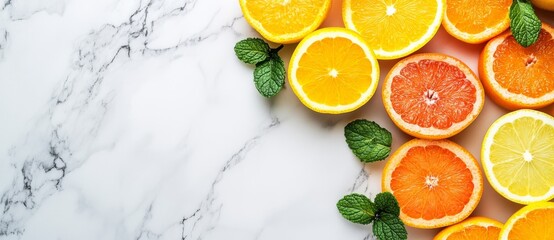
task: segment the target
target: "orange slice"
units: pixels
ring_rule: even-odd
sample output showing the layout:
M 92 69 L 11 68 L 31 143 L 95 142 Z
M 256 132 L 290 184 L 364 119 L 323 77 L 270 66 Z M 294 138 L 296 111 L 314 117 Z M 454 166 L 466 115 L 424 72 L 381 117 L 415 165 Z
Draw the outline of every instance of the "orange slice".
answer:
M 472 217 L 467 219 L 462 222 L 448 227 L 439 232 L 432 240 L 498 240 L 499 234 L 503 224 L 495 220 L 489 218 L 481 217 Z
M 501 33 L 509 27 L 510 23 L 509 14 L 509 9 L 513 0 L 448 0 L 444 17 L 442 24 L 445 29 L 449 34 L 462 41 L 469 43 L 480 43 L 488 40 Z
M 414 139 L 400 146 L 390 158 L 383 171 L 382 182 L 382 190 L 391 192 L 397 199 L 401 209 L 400 217 L 406 225 L 419 228 L 436 228 L 451 225 L 459 222 L 468 217 L 477 205 L 482 195 L 483 187 L 483 179 L 477 161 L 467 150 L 453 142 L 446 140 L 430 140 Z
M 473 72 L 462 62 L 452 57 L 441 54 L 417 54 L 406 58 L 398 62 L 390 71 L 384 80 L 382 97 L 386 111 L 395 124 L 403 131 L 415 137 L 430 139 L 436 139 L 447 138 L 460 132 L 472 123 L 482 110 L 484 103 L 484 91 L 481 84 Z
M 524 207 L 518 211 L 508 219 L 501 231 L 500 234 L 499 240 L 554 240 L 554 228 L 551 226 L 554 221 L 554 203 L 550 202 L 539 202 Z
M 511 32 L 507 32 L 494 38 L 486 45 L 481 54 L 479 61 L 479 74 L 485 88 L 489 97 L 498 104 L 508 109 L 533 108 L 539 108 L 554 103 L 554 38 L 553 40 L 554 29 L 547 24 L 543 24 L 538 41 L 532 45 L 526 48 L 519 45 L 511 34 Z
M 375 57 L 363 39 L 356 33 L 350 30 L 342 28 L 325 28 L 314 32 L 301 41 L 293 53 L 288 67 L 289 82 L 295 94 L 305 106 L 317 112 L 337 114 L 352 111 L 363 105 L 372 97 L 376 90 L 379 78 L 379 66 Z
M 361 34 L 375 52 L 378 59 L 394 59 L 406 56 L 422 47 L 431 40 L 436 33 L 441 23 L 445 5 L 445 0 L 421 0 L 417 1 L 409 0 L 344 0 L 342 12 L 343 20 L 346 27 L 355 31 Z
M 291 43 L 298 42 L 308 34 L 317 29 L 326 17 L 330 8 L 331 0 L 282 0 L 278 1 L 268 0 L 239 0 L 242 11 L 247 22 L 267 40 L 278 43 Z
M 554 0 L 531 0 L 532 3 L 534 7 L 537 7 L 546 10 L 550 11 L 554 11 Z

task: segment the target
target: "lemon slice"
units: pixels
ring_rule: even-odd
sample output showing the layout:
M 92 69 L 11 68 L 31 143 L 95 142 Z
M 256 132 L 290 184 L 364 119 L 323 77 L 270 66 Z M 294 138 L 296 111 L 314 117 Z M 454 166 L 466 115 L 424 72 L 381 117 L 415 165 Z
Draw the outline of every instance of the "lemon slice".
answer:
M 522 109 L 509 113 L 501 117 L 492 124 L 486 134 L 482 145 L 481 160 L 487 178 L 494 189 L 504 197 L 516 203 L 527 204 L 540 201 L 547 201 L 554 198 L 554 117 L 535 110 Z

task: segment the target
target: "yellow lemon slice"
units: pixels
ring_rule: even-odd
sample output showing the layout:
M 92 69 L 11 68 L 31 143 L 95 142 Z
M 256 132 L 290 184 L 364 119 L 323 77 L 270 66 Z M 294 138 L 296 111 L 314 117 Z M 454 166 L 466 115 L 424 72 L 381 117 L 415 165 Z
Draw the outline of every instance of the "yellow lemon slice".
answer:
M 547 201 L 554 198 L 554 117 L 535 110 L 522 109 L 509 113 L 501 117 L 492 124 L 488 130 L 483 141 L 481 155 L 481 160 L 487 179 L 495 190 L 506 198 L 514 202 L 524 204 L 541 201 Z

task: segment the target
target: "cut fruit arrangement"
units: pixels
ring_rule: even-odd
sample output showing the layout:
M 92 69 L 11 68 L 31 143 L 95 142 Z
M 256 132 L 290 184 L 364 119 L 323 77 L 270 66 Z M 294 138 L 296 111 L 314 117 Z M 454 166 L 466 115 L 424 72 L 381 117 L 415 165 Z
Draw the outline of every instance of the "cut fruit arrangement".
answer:
M 536 109 L 554 105 L 554 29 L 536 16 L 529 0 L 421 0 L 343 0 L 341 13 L 345 28 L 332 27 L 318 29 L 327 16 L 332 0 L 292 0 L 270 1 L 238 0 L 246 21 L 266 39 L 276 43 L 298 43 L 290 59 L 287 71 L 278 53 L 283 45 L 272 49 L 263 39 L 251 38 L 238 42 L 234 51 L 241 61 L 255 65 L 254 80 L 257 90 L 265 97 L 275 97 L 284 86 L 286 76 L 292 91 L 303 105 L 317 113 L 340 114 L 357 110 L 372 99 L 379 83 L 380 72 L 379 61 L 386 59 L 399 59 L 383 79 L 381 93 L 382 106 L 393 124 L 400 130 L 414 137 L 393 151 L 391 133 L 374 122 L 361 119 L 350 122 L 345 128 L 346 143 L 359 160 L 366 163 L 388 159 L 381 178 L 381 192 L 372 200 L 361 194 L 353 193 L 339 200 L 336 206 L 343 217 L 355 223 L 372 224 L 374 236 L 381 240 L 408 239 L 404 224 L 421 229 L 444 228 L 435 236 L 434 240 L 479 239 L 554 239 L 554 230 L 548 224 L 554 222 L 554 203 L 547 202 L 554 198 L 554 117 Z M 478 59 L 478 77 L 462 60 L 440 53 L 414 53 L 428 43 L 435 35 L 441 25 L 454 38 L 469 44 L 485 43 Z M 480 162 L 462 146 L 449 139 L 473 124 L 484 108 L 486 97 L 505 110 L 505 114 L 490 125 L 481 145 Z M 491 218 L 471 216 L 483 196 L 485 178 L 499 195 L 513 202 L 528 205 L 513 214 L 504 224 Z M 554 1 L 537 0 L 532 3 L 543 9 L 554 9 Z

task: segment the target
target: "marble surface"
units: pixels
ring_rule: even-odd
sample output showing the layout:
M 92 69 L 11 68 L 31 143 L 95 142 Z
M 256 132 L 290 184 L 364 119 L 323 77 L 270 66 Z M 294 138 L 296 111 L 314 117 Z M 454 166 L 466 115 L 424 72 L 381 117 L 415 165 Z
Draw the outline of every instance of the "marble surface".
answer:
M 259 36 L 244 20 L 237 0 L 0 0 L 0 239 L 181 239 L 185 240 L 210 239 L 292 239 L 373 239 L 369 227 L 352 224 L 342 219 L 335 207 L 336 201 L 349 192 L 360 192 L 371 196 L 380 191 L 380 171 L 384 163 L 363 166 L 352 154 L 344 142 L 343 127 L 356 118 L 371 119 L 390 129 L 394 136 L 393 149 L 410 138 L 398 130 L 386 116 L 378 93 L 367 105 L 352 113 L 335 116 L 317 114 L 305 108 L 288 88 L 271 100 L 260 97 L 252 82 L 252 67 L 237 61 L 232 49 L 236 42 L 247 37 Z M 421 51 L 437 51 L 456 55 L 476 70 L 476 56 L 483 45 L 469 45 L 456 42 L 441 29 L 435 39 Z M 503 221 L 519 206 L 502 199 L 488 187 L 485 193 L 500 204 L 481 205 L 476 212 L 496 216 Z M 454 139 L 478 155 L 475 137 L 481 137 L 493 118 L 480 117 L 473 125 Z M 334 1 L 331 14 L 324 26 L 340 26 L 340 1 Z M 429 239 L 437 230 L 418 230 L 409 228 L 410 239 Z M 487 114 L 497 116 L 506 111 L 487 101 Z M 295 45 L 287 45 L 281 53 L 287 64 Z M 395 61 L 381 61 L 382 78 Z M 541 14 L 552 20 L 551 12 Z

